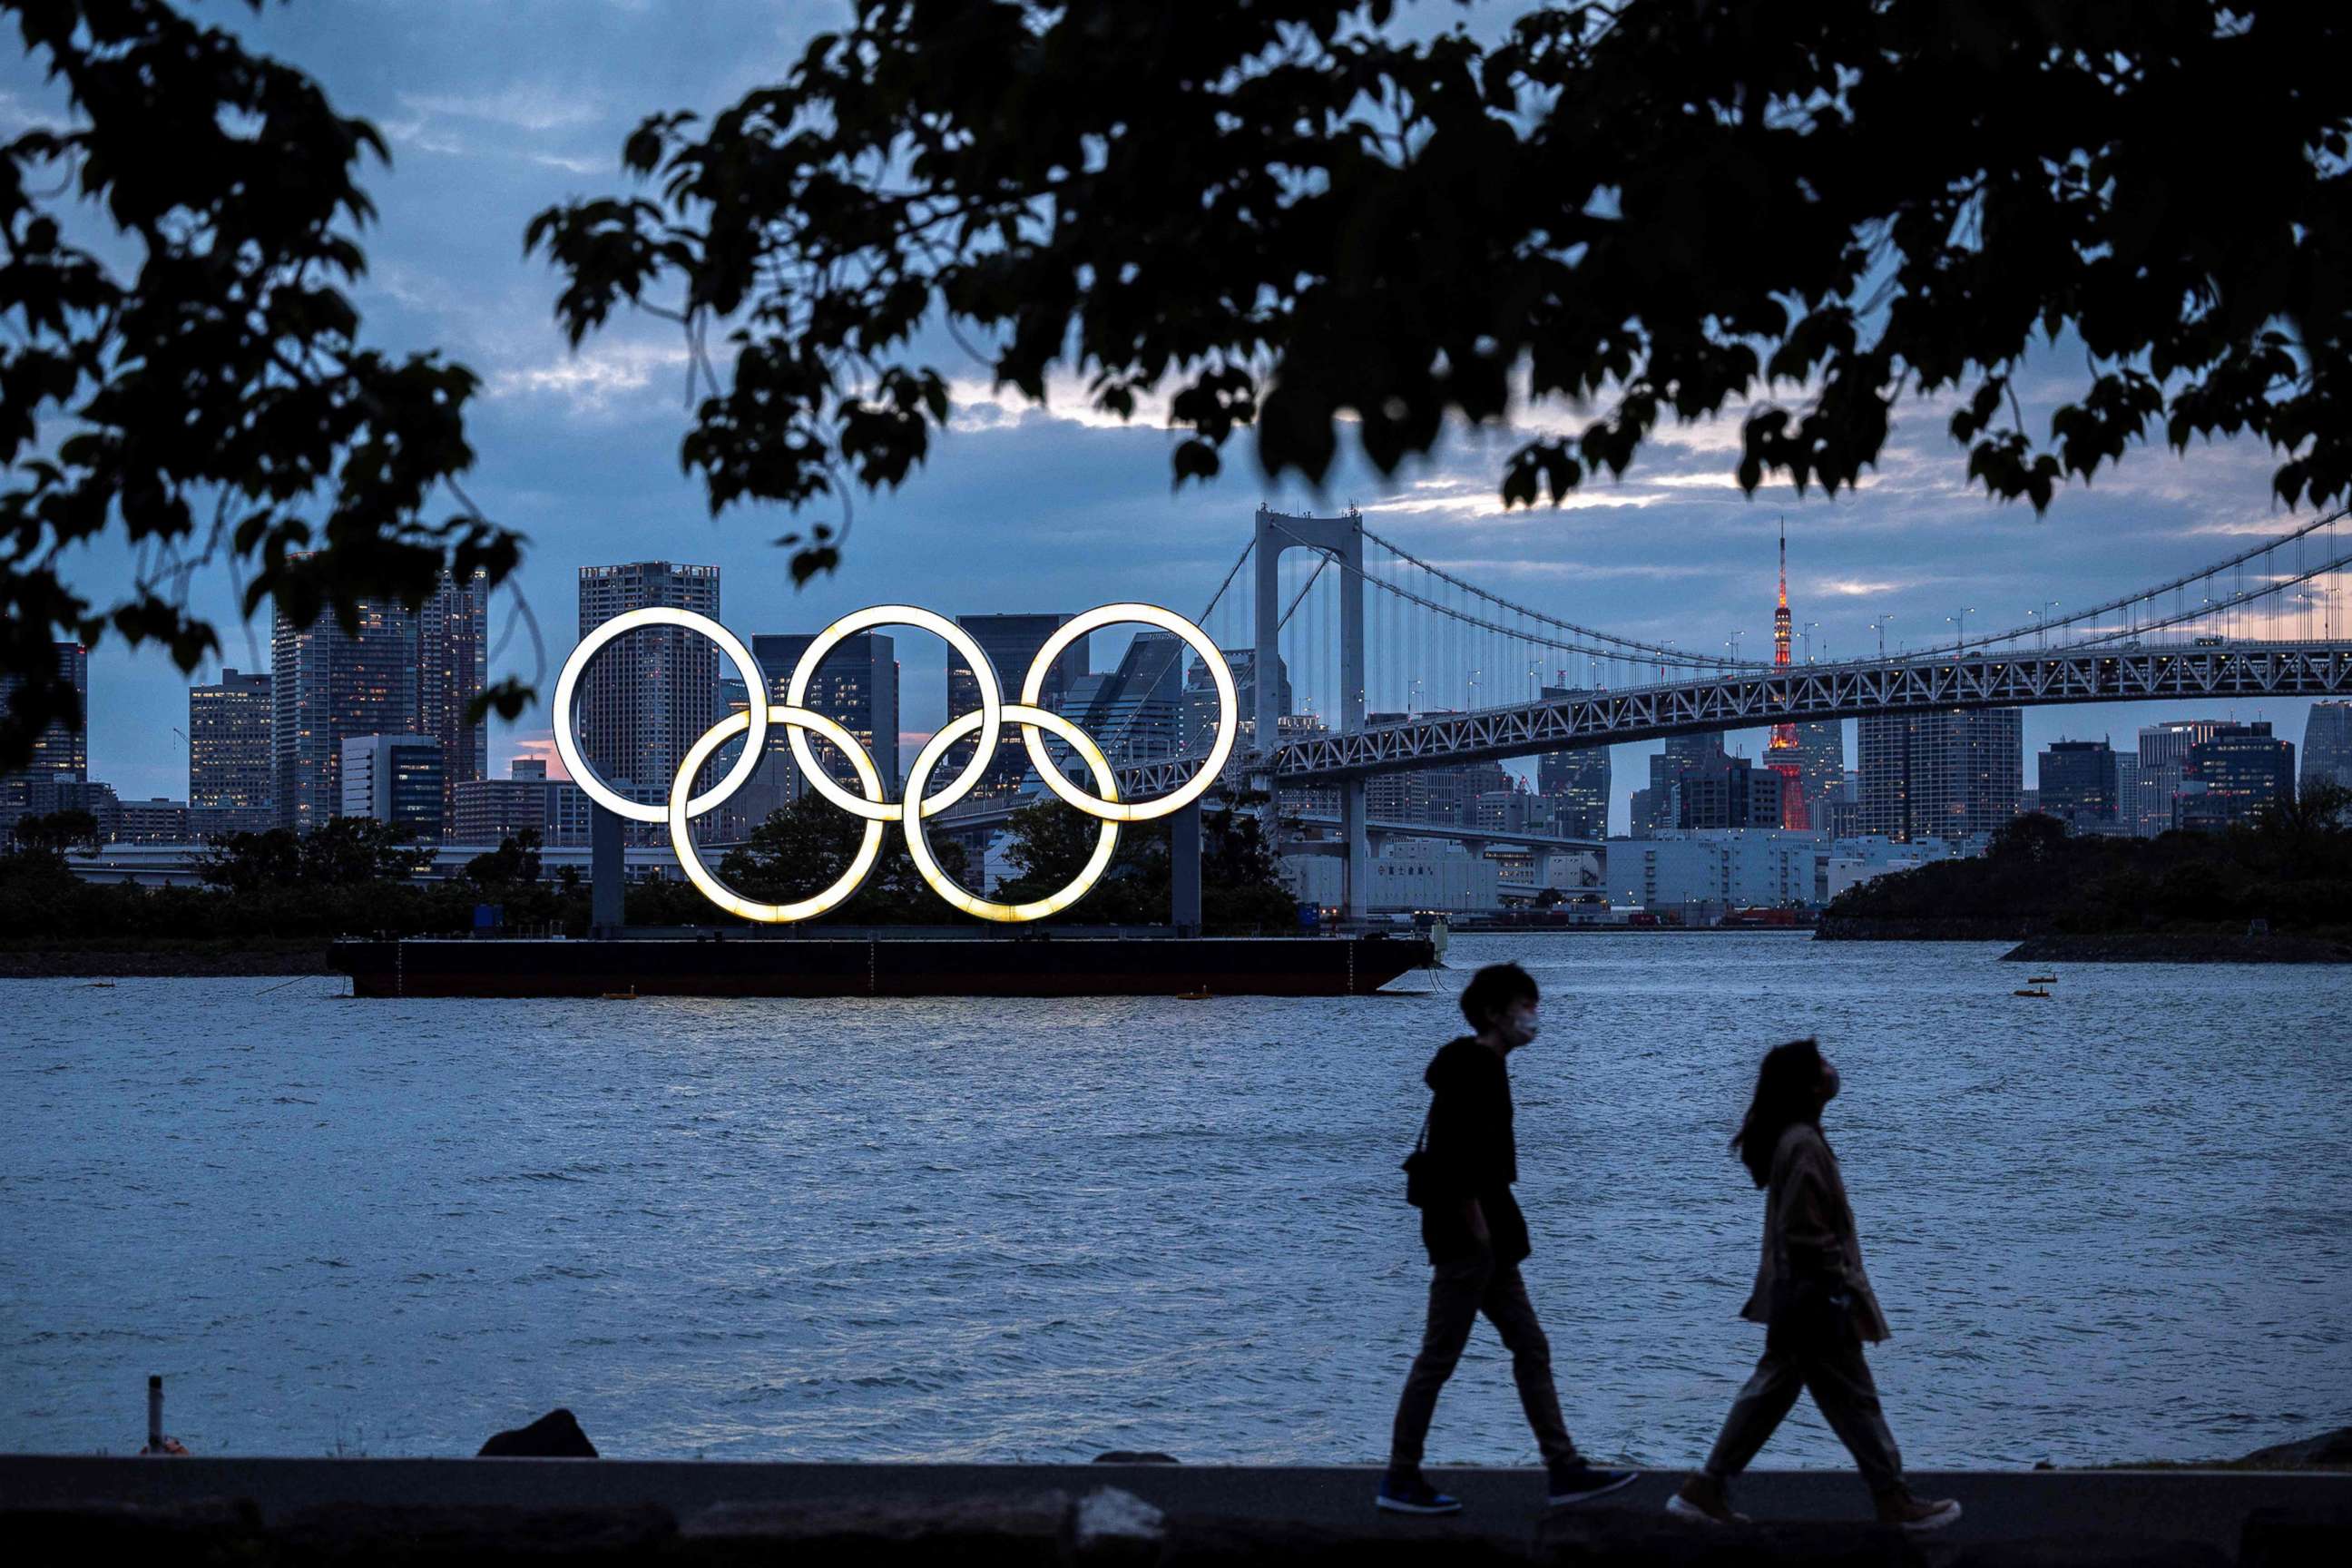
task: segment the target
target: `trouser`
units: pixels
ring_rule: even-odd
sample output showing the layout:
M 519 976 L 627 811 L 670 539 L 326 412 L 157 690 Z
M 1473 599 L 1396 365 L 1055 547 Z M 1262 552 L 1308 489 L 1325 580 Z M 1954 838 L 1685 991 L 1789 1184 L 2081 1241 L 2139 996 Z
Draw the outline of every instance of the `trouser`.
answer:
M 1858 1337 L 1849 1332 L 1813 1346 L 1767 1349 L 1755 1372 L 1736 1398 L 1705 1468 L 1708 1475 L 1724 1481 L 1744 1470 L 1791 1409 L 1801 1387 L 1810 1389 L 1817 1407 L 1849 1451 L 1874 1494 L 1882 1495 L 1902 1489 L 1902 1463 Z
M 1526 1415 L 1547 1465 L 1569 1463 L 1578 1455 L 1565 1426 L 1553 1380 L 1549 1345 L 1516 1264 L 1496 1265 L 1489 1251 L 1475 1257 L 1437 1265 L 1433 1270 L 1424 1338 L 1403 1388 L 1394 1420 L 1390 1461 L 1391 1470 L 1405 1471 L 1418 1467 L 1439 1394 L 1456 1365 L 1479 1312 L 1485 1311 L 1511 1353 L 1514 1377 Z

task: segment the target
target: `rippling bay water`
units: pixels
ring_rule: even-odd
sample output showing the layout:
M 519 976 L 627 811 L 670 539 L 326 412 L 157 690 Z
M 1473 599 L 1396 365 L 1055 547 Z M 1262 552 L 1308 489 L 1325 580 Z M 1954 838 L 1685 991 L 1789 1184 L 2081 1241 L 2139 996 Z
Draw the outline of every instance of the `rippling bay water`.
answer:
M 125 1451 L 141 1440 L 144 1374 L 166 1374 L 172 1428 L 196 1452 L 455 1454 L 561 1403 L 607 1452 L 635 1457 L 1074 1460 L 1113 1447 L 1162 1447 L 1190 1460 L 1376 1461 L 1419 1330 L 1427 1275 L 1395 1167 L 1419 1123 L 1425 1058 L 1455 1027 L 1450 997 L 1476 963 L 1517 958 L 1547 986 L 1545 1037 L 1513 1060 L 1533 1295 L 1548 1326 L 1570 1428 L 1592 1453 L 1667 1466 L 1696 1461 L 1759 1345 L 1734 1315 L 1753 1268 L 1760 1201 L 1722 1147 L 1764 1045 L 1811 1031 L 1845 1072 L 1830 1120 L 1896 1338 L 1873 1356 L 1897 1435 L 1916 1467 L 2222 1456 L 2352 1419 L 2352 976 L 2333 968 L 2071 966 L 2047 1003 L 2011 997 L 2021 973 L 1991 947 L 1833 944 L 1761 935 L 1458 938 L 1436 994 L 1327 1000 L 352 1002 L 329 981 L 5 982 L 0 1078 L 0 1450 Z M 1500 1348 L 1484 1325 L 1439 1408 L 1432 1461 L 1533 1462 Z M 1765 1453 L 1768 1466 L 1844 1462 L 1809 1405 Z

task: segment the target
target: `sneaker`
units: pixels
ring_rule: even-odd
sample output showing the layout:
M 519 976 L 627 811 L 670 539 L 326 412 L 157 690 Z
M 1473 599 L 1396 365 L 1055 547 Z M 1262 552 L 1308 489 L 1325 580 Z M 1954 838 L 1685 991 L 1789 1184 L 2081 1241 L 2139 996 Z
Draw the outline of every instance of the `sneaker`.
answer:
M 1678 1520 L 1708 1527 L 1736 1526 L 1750 1522 L 1749 1517 L 1731 1510 L 1724 1484 L 1700 1475 L 1685 1482 L 1667 1502 L 1665 1511 Z
M 1637 1472 L 1597 1469 L 1580 1458 L 1566 1464 L 1548 1468 L 1548 1505 L 1555 1507 L 1585 1502 L 1631 1485 L 1638 1477 Z
M 1417 1474 L 1408 1478 L 1384 1477 L 1376 1497 L 1376 1507 L 1381 1510 L 1415 1515 L 1448 1515 L 1461 1512 L 1463 1504 L 1456 1499 L 1437 1490 Z
M 1879 1522 L 1895 1524 L 1906 1531 L 1924 1531 L 1943 1528 L 1960 1519 L 1961 1505 L 1955 1500 L 1930 1500 L 1916 1498 L 1905 1491 L 1897 1491 L 1880 1498 L 1877 1506 Z

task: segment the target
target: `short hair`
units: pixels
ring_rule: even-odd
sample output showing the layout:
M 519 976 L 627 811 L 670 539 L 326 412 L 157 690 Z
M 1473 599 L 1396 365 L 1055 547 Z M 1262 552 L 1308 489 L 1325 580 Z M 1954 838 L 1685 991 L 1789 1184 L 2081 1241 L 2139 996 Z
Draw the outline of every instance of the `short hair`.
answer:
M 1506 963 L 1484 967 L 1477 971 L 1460 994 L 1459 1005 L 1465 1020 L 1474 1027 L 1482 1027 L 1500 1017 L 1511 1005 L 1522 1002 L 1533 1004 L 1539 1000 L 1539 990 L 1534 979 L 1516 963 Z

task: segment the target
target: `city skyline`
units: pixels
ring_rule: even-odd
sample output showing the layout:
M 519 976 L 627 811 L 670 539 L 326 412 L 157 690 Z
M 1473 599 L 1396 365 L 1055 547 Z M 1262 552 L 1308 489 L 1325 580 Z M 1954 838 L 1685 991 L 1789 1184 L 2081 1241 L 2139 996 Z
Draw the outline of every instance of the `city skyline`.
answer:
M 2191 729 L 2201 734 L 2239 724 L 2249 724 L 2276 732 L 2292 745 L 2298 759 L 2304 754 L 2294 728 L 2263 720 L 2240 721 L 2233 716 L 2244 703 L 2188 703 L 2168 700 L 2162 702 L 2095 705 L 2088 714 L 2103 717 L 2132 714 L 2135 710 L 2161 711 L 2173 717 L 2138 727 L 2143 735 L 2160 726 Z M 2056 732 L 2039 742 L 2021 724 L 2018 742 L 2021 773 L 2020 795 L 2030 799 L 2039 796 L 2039 766 L 2055 750 L 2111 742 L 2112 732 L 2104 731 L 2095 739 L 2085 735 L 2084 710 L 2079 709 L 2072 715 L 2057 715 Z M 84 768 L 84 777 L 113 789 L 123 808 L 202 804 L 197 798 L 206 793 L 199 787 L 194 737 L 201 722 L 197 716 L 195 700 L 202 695 L 219 695 L 219 682 L 189 685 L 188 769 L 181 791 L 146 795 L 116 785 L 113 780 L 99 776 L 104 770 Z M 1612 808 L 1607 832 L 1613 837 L 1637 836 L 1643 831 L 1631 806 L 1638 808 L 1638 802 L 1631 799 L 1643 781 L 1642 776 L 1627 777 L 1615 752 L 1630 752 L 1639 765 L 1663 753 L 1673 742 L 1659 742 L 1603 748 L 1611 756 L 1614 774 Z M 495 768 L 476 776 L 502 781 L 510 774 L 520 777 L 526 771 L 552 767 L 552 777 L 562 780 L 562 763 L 551 755 L 551 747 L 534 747 L 526 742 L 500 758 Z M 2168 776 L 2161 773 L 2161 763 L 2149 764 L 2145 785 L 2139 782 L 2142 770 L 2139 753 L 2118 745 L 2114 748 L 2126 772 L 2119 788 L 2127 795 L 2142 788 L 2161 793 L 2168 802 L 2180 784 L 2178 771 Z M 1745 757 L 1761 766 L 1769 756 L 1769 729 L 1716 731 L 1710 736 L 1694 738 L 1701 743 L 1710 739 L 1734 758 Z M 1511 788 L 1533 794 L 1558 793 L 1545 790 L 1540 773 L 1545 757 L 1538 755 L 1512 759 L 1496 771 Z M 1094 659 L 1085 656 L 1085 650 L 1104 640 L 1118 648 L 1124 634 L 1099 634 L 1072 650 L 1072 657 L 1063 662 L 1074 673 Z M 1078 689 L 1082 706 L 1093 706 L 1096 689 L 1119 666 L 1120 659 L 1113 658 L 1108 669 L 1097 668 Z M 1054 624 L 1066 618 L 1068 611 L 1044 615 L 966 616 L 976 625 L 991 621 L 1015 622 L 1029 618 Z M 929 734 L 929 730 L 900 729 L 896 746 L 877 747 L 877 751 L 899 750 L 908 754 Z M 2266 704 L 2263 707 L 2325 709 L 2332 723 L 2342 724 L 2337 715 L 2346 704 L 2322 701 Z M 387 623 L 403 623 L 413 650 L 418 646 L 422 618 L 394 611 Z M 775 647 L 787 644 L 804 645 L 810 633 L 761 633 L 756 639 Z M 454 826 L 458 816 L 452 805 L 455 786 L 460 780 L 446 779 L 444 819 Z M 2169 812 L 2149 816 L 2147 800 L 2119 803 L 2119 809 L 2136 805 L 2142 816 L 2158 824 L 2146 831 L 2161 830 L 2158 816 L 2169 816 Z M 418 689 L 410 706 L 422 711 L 425 658 L 416 658 Z M 263 702 L 268 701 L 268 677 L 239 677 L 250 691 L 257 679 Z M 1804 725 L 1806 731 L 1824 730 L 1855 735 L 1850 721 L 1822 726 Z M 102 692 L 90 704 L 88 716 L 94 721 L 105 710 Z M 581 576 L 621 571 L 622 567 L 580 568 Z M 1861 831 L 1883 831 L 1885 825 L 1874 820 L 1855 823 Z M 1858 742 L 1843 742 L 1843 750 L 1858 765 Z M 1463 825 L 1469 826 L 1473 816 L 1465 804 L 1460 817 Z M 1168 714 L 1170 723 L 1180 727 L 1184 721 L 1180 712 Z M 1718 814 L 1703 813 L 1701 826 L 1715 822 Z M 583 602 L 582 626 L 587 626 L 592 613 Z M 900 661 L 892 660 L 892 685 L 896 684 Z M 333 743 L 340 752 L 346 731 L 339 731 Z M 2198 715 L 2199 710 L 2221 710 L 2219 714 L 2209 717 Z M 339 632 L 329 634 L 331 642 L 349 642 Z M 943 674 L 953 675 L 944 668 L 953 657 L 942 651 Z M 288 759 L 281 749 L 275 766 L 285 767 Z M 1232 658 L 1244 658 L 1247 650 L 1228 650 Z M 295 637 L 289 643 L 298 649 L 307 639 Z M 373 732 L 364 729 L 349 729 L 348 735 Z M 87 748 L 86 738 L 75 737 L 73 743 Z M 1002 673 L 1006 680 L 1017 680 L 1018 673 Z M 1455 820 L 1452 813 L 1439 813 L 1442 820 Z M 2328 745 L 2341 742 L 2323 742 L 2322 752 L 2328 755 Z M 1642 767 L 1644 776 L 1654 771 L 1654 764 Z M 780 683 L 783 675 L 772 675 L 772 683 Z M 2038 710 L 2029 708 L 2022 712 L 2029 717 Z M 709 569 L 692 567 L 684 569 L 698 573 Z M 1546 687 L 1547 695 L 1561 689 Z M 478 649 L 481 643 L 478 637 L 472 646 Z M 237 673 L 232 668 L 226 675 L 235 677 Z M 1115 720 L 1114 728 L 1127 721 Z M 415 726 L 420 734 L 425 726 Z M 1131 659 L 1131 649 L 1123 655 Z

